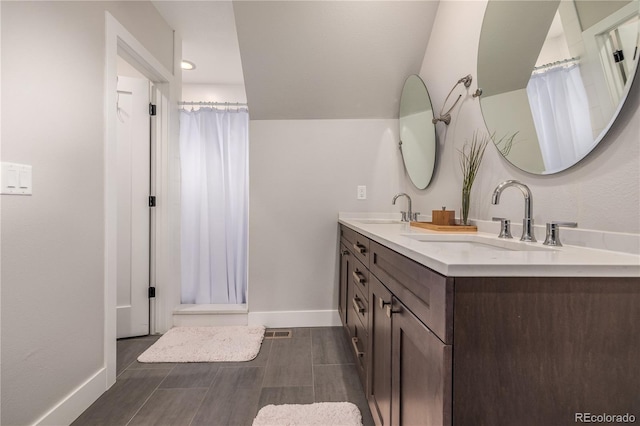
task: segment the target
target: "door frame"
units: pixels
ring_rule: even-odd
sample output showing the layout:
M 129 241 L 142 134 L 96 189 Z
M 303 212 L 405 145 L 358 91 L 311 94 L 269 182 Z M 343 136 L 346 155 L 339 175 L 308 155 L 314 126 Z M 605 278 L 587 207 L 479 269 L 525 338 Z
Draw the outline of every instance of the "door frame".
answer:
M 118 56 L 124 59 L 144 75 L 153 83 L 157 114 L 151 128 L 153 152 L 150 164 L 155 171 L 151 186 L 159 200 L 158 205 L 151 212 L 150 278 L 157 289 L 157 296 L 151 303 L 150 333 L 165 332 L 171 325 L 171 312 L 175 303 L 174 297 L 175 287 L 179 288 L 179 277 L 175 282 L 176 256 L 169 250 L 180 236 L 175 227 L 175 214 L 170 210 L 175 199 L 174 176 L 170 175 L 170 169 L 176 148 L 170 142 L 177 140 L 177 99 L 180 89 L 180 81 L 168 70 L 126 29 L 109 12 L 105 12 L 105 25 L 106 37 L 105 55 L 104 196 L 104 288 L 105 294 L 104 331 L 104 356 L 107 389 L 115 383 L 116 375 L 117 228 L 117 159 L 116 155 L 117 65 Z M 174 55 L 180 56 L 180 48 L 174 37 Z
M 628 84 L 623 88 L 618 102 L 613 103 L 608 80 L 605 73 L 612 73 L 610 66 L 601 62 L 600 49 L 602 43 L 600 35 L 621 23 L 638 15 L 637 3 L 633 2 L 624 6 L 606 18 L 587 29 L 583 33 L 584 46 L 587 53 L 587 57 L 582 59 L 582 63 L 588 67 L 592 79 L 596 81 L 601 81 L 605 84 L 596 84 L 595 89 L 603 115 L 605 125 L 599 135 L 605 135 L 614 123 L 622 108 L 630 91 L 632 84 Z M 633 80 L 634 76 L 638 74 L 638 62 L 636 62 L 636 68 L 627 78 Z M 590 62 L 585 63 L 588 57 Z

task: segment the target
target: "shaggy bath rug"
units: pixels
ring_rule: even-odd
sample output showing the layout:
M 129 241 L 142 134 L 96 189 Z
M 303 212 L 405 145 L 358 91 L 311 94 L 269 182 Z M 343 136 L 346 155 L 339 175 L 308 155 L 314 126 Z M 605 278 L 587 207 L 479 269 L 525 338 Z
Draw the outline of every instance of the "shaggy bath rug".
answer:
M 253 426 L 362 426 L 362 421 L 361 414 L 356 405 L 348 402 L 322 402 L 324 403 L 303 404 L 267 405 L 260 410 L 253 422 Z
M 171 329 L 161 337 L 150 347 L 138 357 L 138 361 L 144 363 L 150 363 L 171 362 L 175 363 L 237 361 L 248 361 L 255 358 L 259 352 L 265 332 L 264 326 L 225 326 L 223 327 L 176 327 Z

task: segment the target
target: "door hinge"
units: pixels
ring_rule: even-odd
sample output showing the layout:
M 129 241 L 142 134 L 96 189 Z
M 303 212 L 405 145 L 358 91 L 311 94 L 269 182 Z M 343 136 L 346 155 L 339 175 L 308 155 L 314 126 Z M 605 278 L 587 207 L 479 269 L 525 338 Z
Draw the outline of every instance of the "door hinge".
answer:
M 624 60 L 624 55 L 622 50 L 618 50 L 613 52 L 613 56 L 615 64 L 616 63 L 618 63 Z
M 149 196 L 149 207 L 156 207 L 156 196 Z
M 150 103 L 149 106 L 149 114 L 152 116 L 156 116 L 156 105 Z
M 155 298 L 156 296 L 156 288 L 154 287 L 149 287 L 148 293 L 148 297 L 151 298 Z

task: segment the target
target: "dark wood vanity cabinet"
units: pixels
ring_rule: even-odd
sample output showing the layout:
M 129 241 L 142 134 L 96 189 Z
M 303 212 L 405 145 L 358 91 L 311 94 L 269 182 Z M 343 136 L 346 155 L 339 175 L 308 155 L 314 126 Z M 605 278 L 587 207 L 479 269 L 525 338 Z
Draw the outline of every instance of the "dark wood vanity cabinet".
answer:
M 351 259 L 353 256 L 342 242 L 340 245 L 340 276 L 339 280 L 338 309 L 339 314 L 342 324 L 346 327 L 347 322 L 348 304 L 348 300 L 347 283 L 350 272 L 350 267 Z
M 634 415 L 637 422 L 640 417 L 640 279 L 617 277 L 462 277 L 455 280 L 455 333 L 453 374 L 453 424 L 458 425 L 574 425 L 582 422 L 575 417 L 584 413 Z M 601 423 L 622 424 L 621 420 Z
M 369 316 L 369 337 L 370 355 L 368 375 L 368 386 L 366 390 L 367 397 L 372 415 L 377 425 L 391 425 L 391 360 L 392 344 L 391 315 L 387 314 L 387 308 L 393 303 L 393 294 L 373 275 L 369 287 L 369 298 L 371 305 Z
M 349 302 L 347 317 L 347 327 L 351 340 L 351 345 L 362 384 L 366 387 L 367 370 L 368 362 L 368 329 L 369 307 L 367 299 L 362 290 L 365 284 L 368 286 L 369 275 L 368 270 L 365 270 L 360 262 L 356 260 L 349 277 L 347 289 Z
M 378 425 L 429 425 L 438 426 L 451 424 L 451 375 L 452 369 L 451 346 L 440 339 L 451 339 L 452 303 L 452 281 L 405 257 L 373 241 L 370 244 L 370 264 L 371 276 L 369 301 L 372 306 L 369 319 L 370 353 L 369 385 L 367 394 L 372 415 Z M 429 327 L 439 331 L 441 337 L 435 334 Z
M 401 303 L 394 299 L 392 329 L 391 383 L 392 395 L 391 411 L 392 415 L 392 424 L 405 426 L 426 425 L 432 426 L 451 425 L 452 372 L 451 345 L 446 345 Z
M 379 425 L 451 425 L 451 346 L 446 344 L 424 324 L 431 324 L 443 337 L 451 335 L 447 321 L 451 321 L 451 310 L 447 308 L 451 294 L 451 282 L 425 267 L 342 226 L 341 233 L 340 311 L 353 351 L 354 356 L 375 422 Z
M 368 322 L 369 312 L 368 299 L 369 271 L 363 262 L 368 262 L 369 255 L 368 250 L 369 240 L 342 225 L 340 231 L 340 248 L 341 252 L 339 290 L 339 313 L 345 329 L 363 387 L 366 388 L 368 360 Z
M 489 425 L 575 425 L 581 413 L 629 414 L 640 420 L 640 284 L 639 278 L 556 277 L 445 277 L 416 262 L 341 225 L 342 256 L 340 278 L 340 311 L 375 423 L 379 425 Z
M 367 396 L 371 413 L 377 425 L 427 425 L 438 426 L 451 424 L 451 345 L 446 345 L 427 327 L 373 275 L 370 283 L 369 346 L 369 367 Z

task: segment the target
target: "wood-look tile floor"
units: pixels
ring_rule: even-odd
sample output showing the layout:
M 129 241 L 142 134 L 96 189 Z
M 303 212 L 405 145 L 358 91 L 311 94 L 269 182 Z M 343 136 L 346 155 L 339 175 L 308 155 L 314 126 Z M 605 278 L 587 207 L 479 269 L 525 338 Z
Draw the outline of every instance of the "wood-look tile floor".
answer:
M 117 382 L 82 414 L 72 425 L 195 425 L 225 426 L 236 425 L 251 425 L 259 409 L 267 404 L 285 404 L 340 401 L 350 401 L 360 408 L 365 426 L 374 425 L 350 350 L 341 327 L 294 328 L 291 339 L 265 339 L 258 356 L 252 361 L 235 363 L 147 364 L 137 363 L 136 358 L 159 337 L 153 336 L 117 341 Z

